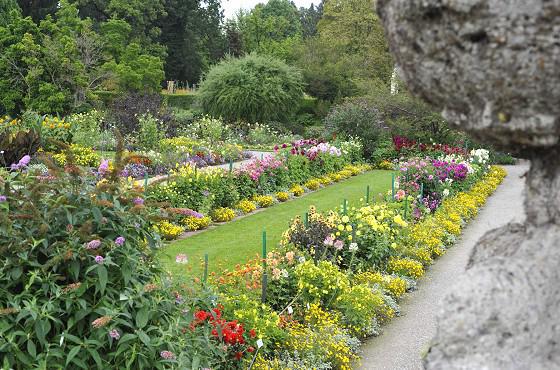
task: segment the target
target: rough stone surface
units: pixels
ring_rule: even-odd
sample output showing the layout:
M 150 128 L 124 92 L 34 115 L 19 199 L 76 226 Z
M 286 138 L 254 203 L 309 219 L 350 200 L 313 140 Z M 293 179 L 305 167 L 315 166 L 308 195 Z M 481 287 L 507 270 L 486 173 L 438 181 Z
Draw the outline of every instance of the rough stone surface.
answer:
M 559 143 L 560 124 L 560 0 L 378 0 L 378 8 L 386 28 L 392 50 L 402 71 L 402 76 L 412 90 L 443 110 L 448 119 L 480 138 L 514 150 L 530 147 L 554 146 Z
M 485 236 L 472 255 L 466 275 L 461 278 L 462 287 L 446 297 L 433 345 L 424 362 L 427 369 L 560 369 L 560 81 L 560 0 L 379 0 L 378 9 L 385 26 L 392 50 L 402 71 L 402 75 L 411 90 L 441 109 L 451 122 L 480 139 L 520 153 L 532 161 L 527 177 L 525 210 L 528 219 L 524 225 L 508 225 Z

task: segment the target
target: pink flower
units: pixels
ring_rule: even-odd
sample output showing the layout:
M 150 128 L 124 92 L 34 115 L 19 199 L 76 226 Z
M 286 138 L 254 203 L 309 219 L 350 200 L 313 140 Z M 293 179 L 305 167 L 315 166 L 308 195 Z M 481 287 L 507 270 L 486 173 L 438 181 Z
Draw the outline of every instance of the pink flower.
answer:
M 400 189 L 395 195 L 395 199 L 400 201 L 401 200 L 406 196 L 406 194 L 404 190 Z
M 334 244 L 334 238 L 330 235 L 326 237 L 324 241 L 324 245 L 327 246 L 333 246 Z
M 7 197 L 4 195 L 0 195 L 0 203 L 3 202 L 7 201 Z
M 344 242 L 340 240 L 336 240 L 334 243 L 334 248 L 338 250 L 342 250 L 344 246 Z
M 140 206 L 144 205 L 144 199 L 143 199 L 139 197 L 138 197 L 134 199 L 133 202 L 135 205 Z
M 115 340 L 119 340 L 120 338 L 120 334 L 118 330 L 114 329 L 110 331 L 109 334 L 110 337 Z
M 101 245 L 101 241 L 97 239 L 87 242 L 86 249 L 93 250 L 99 248 Z
M 95 262 L 98 264 L 103 264 L 104 260 L 104 258 L 102 256 L 98 255 L 95 258 Z
M 164 359 L 168 360 L 173 359 L 175 359 L 175 354 L 169 351 L 161 351 L 160 354 L 160 356 Z
M 115 239 L 115 244 L 118 246 L 122 246 L 125 242 L 125 238 L 121 236 L 120 236 Z
M 183 264 L 184 264 L 188 263 L 188 259 L 187 255 L 183 254 L 179 254 L 177 255 L 176 256 L 176 263 Z

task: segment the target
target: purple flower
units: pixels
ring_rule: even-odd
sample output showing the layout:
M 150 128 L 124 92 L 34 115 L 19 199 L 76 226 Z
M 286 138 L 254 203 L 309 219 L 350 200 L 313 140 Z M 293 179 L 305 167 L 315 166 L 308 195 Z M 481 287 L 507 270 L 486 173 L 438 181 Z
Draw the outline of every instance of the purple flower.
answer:
M 173 359 L 175 358 L 175 354 L 169 351 L 161 351 L 160 354 L 160 356 L 164 359 L 168 360 Z
M 119 340 L 120 338 L 120 334 L 118 330 L 114 329 L 110 331 L 109 334 L 110 337 L 115 340 Z
M 0 202 L 4 202 L 7 201 L 7 197 L 4 195 L 0 195 Z
M 340 240 L 336 240 L 334 243 L 334 248 L 338 250 L 342 250 L 344 246 L 344 242 Z
M 108 171 L 109 167 L 109 160 L 102 160 L 101 163 L 98 168 L 98 172 L 101 176 L 105 175 Z
M 121 236 L 120 236 L 115 239 L 115 244 L 118 246 L 122 246 L 125 242 L 125 238 Z
M 95 258 L 95 262 L 98 264 L 103 264 L 104 260 L 104 258 L 102 256 L 98 255 Z
M 28 155 L 24 155 L 26 156 L 22 157 L 18 163 L 19 167 L 26 167 L 29 163 L 31 159 L 32 158 Z
M 144 199 L 143 199 L 139 197 L 138 197 L 134 199 L 133 202 L 135 205 L 140 206 L 144 205 Z
M 101 246 L 101 241 L 96 239 L 87 243 L 86 248 L 86 249 L 93 250 L 99 248 L 100 244 Z

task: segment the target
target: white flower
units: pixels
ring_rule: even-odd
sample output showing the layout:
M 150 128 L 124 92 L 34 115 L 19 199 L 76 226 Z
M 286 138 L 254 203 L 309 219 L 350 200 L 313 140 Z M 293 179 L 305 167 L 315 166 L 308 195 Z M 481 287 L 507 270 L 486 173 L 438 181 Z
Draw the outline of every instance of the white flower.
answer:
M 349 251 L 354 252 L 358 250 L 358 246 L 357 243 L 351 243 L 349 246 Z
M 302 256 L 298 258 L 298 262 L 300 263 L 304 263 L 305 262 L 305 258 L 306 257 Z
M 450 193 L 449 189 L 445 189 L 443 192 L 443 196 L 446 197 L 448 197 Z

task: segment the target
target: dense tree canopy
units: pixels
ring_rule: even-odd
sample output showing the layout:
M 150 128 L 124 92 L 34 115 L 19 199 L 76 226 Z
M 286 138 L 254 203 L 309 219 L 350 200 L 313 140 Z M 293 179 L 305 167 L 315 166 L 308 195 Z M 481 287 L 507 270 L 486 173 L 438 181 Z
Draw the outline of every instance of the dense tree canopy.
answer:
M 375 0 L 322 1 L 316 5 L 299 9 L 289 0 L 268 0 L 247 11 L 240 11 L 235 19 L 224 22 L 221 0 L 65 0 L 61 1 L 13 0 L 0 0 L 0 112 L 18 113 L 25 109 L 33 109 L 45 113 L 61 113 L 85 109 L 96 101 L 96 91 L 157 91 L 164 86 L 164 80 L 177 80 L 198 83 L 204 74 L 227 55 L 237 57 L 255 53 L 280 59 L 299 68 L 304 76 L 306 93 L 325 101 L 336 101 L 345 97 L 361 95 L 373 90 L 388 89 L 393 65 L 381 26 L 374 9 Z

